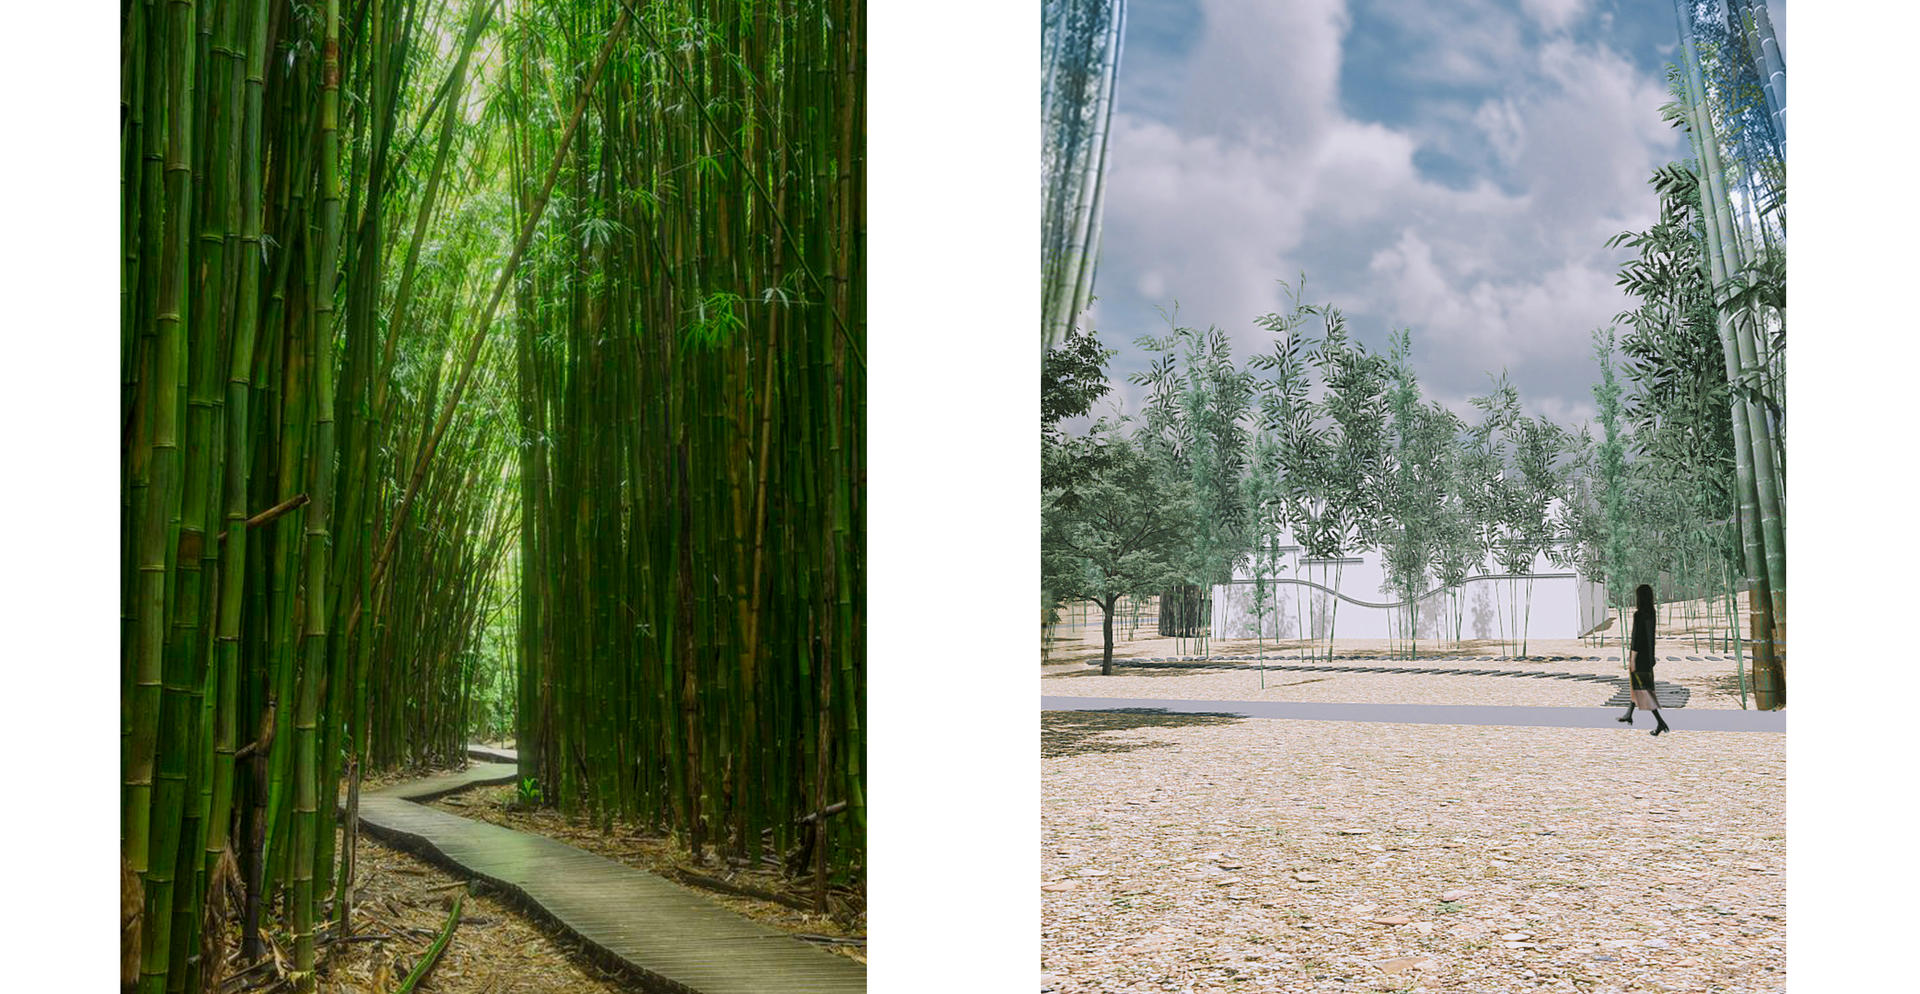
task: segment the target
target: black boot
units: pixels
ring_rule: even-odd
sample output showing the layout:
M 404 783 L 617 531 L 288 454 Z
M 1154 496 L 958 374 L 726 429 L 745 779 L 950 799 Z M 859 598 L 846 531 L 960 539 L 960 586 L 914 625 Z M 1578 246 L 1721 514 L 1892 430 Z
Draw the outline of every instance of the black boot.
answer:
M 1634 711 L 1634 706 L 1630 703 L 1627 709 L 1625 715 L 1616 719 L 1617 721 L 1625 723 L 1632 724 Z
M 1657 727 L 1649 734 L 1657 736 L 1670 730 L 1668 725 L 1665 722 L 1658 709 L 1655 709 Z

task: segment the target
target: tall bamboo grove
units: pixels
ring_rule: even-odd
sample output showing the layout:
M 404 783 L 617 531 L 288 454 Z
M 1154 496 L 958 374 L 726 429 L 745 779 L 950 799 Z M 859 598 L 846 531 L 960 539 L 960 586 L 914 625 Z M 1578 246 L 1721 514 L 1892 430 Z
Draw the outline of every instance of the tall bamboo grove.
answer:
M 864 402 L 863 99 L 861 6 L 847 2 L 556 7 L 518 22 L 507 84 L 515 101 L 559 103 L 514 118 L 512 166 L 521 212 L 535 209 L 547 165 L 561 163 L 551 198 L 552 236 L 536 246 L 517 289 L 521 497 L 519 742 L 523 772 L 565 810 L 637 819 L 676 831 L 694 851 L 804 857 L 818 889 L 857 877 L 864 860 Z M 573 148 L 557 158 L 572 107 L 593 87 Z M 614 49 L 597 81 L 589 73 L 601 38 Z
M 296 989 L 317 987 L 322 933 L 351 927 L 356 784 L 367 769 L 459 759 L 473 724 L 489 617 L 524 584 L 520 708 L 530 770 L 567 802 L 658 817 L 700 845 L 803 851 L 820 885 L 859 866 L 863 832 L 863 284 L 859 7 L 853 5 L 504 3 L 499 0 L 133 0 L 122 7 L 122 864 L 138 920 L 122 979 L 146 994 L 207 990 L 233 958 L 260 956 L 270 932 L 290 951 Z

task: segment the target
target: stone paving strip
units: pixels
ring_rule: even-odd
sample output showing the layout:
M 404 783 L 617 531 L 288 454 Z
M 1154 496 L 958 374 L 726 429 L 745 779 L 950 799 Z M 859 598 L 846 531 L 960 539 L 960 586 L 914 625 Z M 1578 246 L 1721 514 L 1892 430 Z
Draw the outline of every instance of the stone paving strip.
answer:
M 686 994 L 853 994 L 866 991 L 865 965 L 820 949 L 733 912 L 707 898 L 650 873 L 543 837 L 465 818 L 418 803 L 473 786 L 514 782 L 517 767 L 503 762 L 475 762 L 465 770 L 391 785 L 361 795 L 360 822 L 375 837 L 505 890 L 542 919 L 577 938 L 602 959 L 630 974 L 649 990 Z M 504 760 L 511 753 L 475 748 L 476 756 Z

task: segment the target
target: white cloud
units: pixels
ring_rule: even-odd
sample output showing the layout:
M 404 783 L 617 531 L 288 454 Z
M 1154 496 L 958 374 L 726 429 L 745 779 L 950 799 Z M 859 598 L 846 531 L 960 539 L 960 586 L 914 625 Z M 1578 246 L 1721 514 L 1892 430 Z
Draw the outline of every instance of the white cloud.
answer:
M 1450 85 L 1494 85 L 1509 77 L 1525 51 L 1522 35 L 1523 22 L 1507 7 L 1492 0 L 1375 0 L 1369 5 L 1382 17 L 1391 22 L 1403 38 L 1428 42 L 1404 53 L 1404 60 L 1393 68 L 1411 78 Z
M 1328 110 L 1336 105 L 1343 38 L 1349 22 L 1344 0 L 1201 0 L 1203 28 L 1190 63 L 1182 124 L 1185 131 L 1239 139 L 1255 144 L 1297 144 L 1311 141 L 1328 121 Z
M 1375 253 L 1369 264 L 1376 291 L 1384 295 L 1390 313 L 1421 316 L 1416 340 L 1463 352 L 1468 364 L 1492 362 L 1510 366 L 1562 353 L 1569 338 L 1580 338 L 1623 308 L 1624 301 L 1615 286 L 1612 270 L 1572 260 L 1528 279 L 1469 278 L 1447 260 L 1436 259 L 1432 247 L 1413 229 L 1404 229 L 1395 245 Z
M 1391 0 L 1393 16 L 1434 27 L 1433 51 L 1457 48 L 1498 81 L 1399 128 L 1347 116 L 1340 99 L 1342 39 L 1350 18 L 1339 0 L 1277 4 L 1235 0 L 1203 0 L 1205 26 L 1188 57 L 1181 114 L 1173 123 L 1139 116 L 1123 106 L 1115 112 L 1101 271 L 1099 327 L 1109 346 L 1125 348 L 1137 334 L 1165 331 L 1153 308 L 1180 302 L 1182 324 L 1225 327 L 1242 355 L 1268 344 L 1251 319 L 1285 305 L 1277 280 L 1308 273 L 1309 299 L 1340 304 L 1362 337 L 1378 343 L 1388 327 L 1412 327 L 1418 365 L 1433 396 L 1463 396 L 1484 389 L 1483 370 L 1512 367 L 1527 405 L 1559 417 L 1590 409 L 1587 334 L 1626 306 L 1613 282 L 1619 256 L 1602 244 L 1612 234 L 1650 222 L 1655 206 L 1645 184 L 1652 169 L 1672 156 L 1677 138 L 1658 118 L 1664 88 L 1610 49 L 1560 36 L 1531 47 L 1518 44 L 1518 15 L 1482 1 Z M 1417 152 L 1442 129 L 1455 144 L 1476 145 L 1497 173 L 1476 178 L 1464 189 L 1434 181 L 1415 166 Z M 1576 22 L 1584 3 L 1528 3 L 1527 14 Z M 1140 366 L 1123 358 L 1114 365 L 1120 376 Z M 1136 387 L 1116 390 L 1136 410 Z
M 1502 98 L 1484 101 L 1474 113 L 1473 121 L 1502 163 L 1509 166 L 1515 164 L 1524 146 L 1526 138 L 1525 124 L 1511 98 Z
M 1563 31 L 1581 18 L 1589 5 L 1588 0 L 1522 0 L 1522 8 L 1543 28 L 1550 31 Z

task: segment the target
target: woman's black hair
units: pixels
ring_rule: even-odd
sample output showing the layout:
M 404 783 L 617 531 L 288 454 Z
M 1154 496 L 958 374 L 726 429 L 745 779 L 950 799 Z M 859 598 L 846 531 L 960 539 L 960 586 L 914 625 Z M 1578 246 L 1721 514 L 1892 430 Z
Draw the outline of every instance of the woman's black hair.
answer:
M 1652 614 L 1655 610 L 1654 593 L 1650 585 L 1642 584 L 1636 588 L 1636 613 Z

